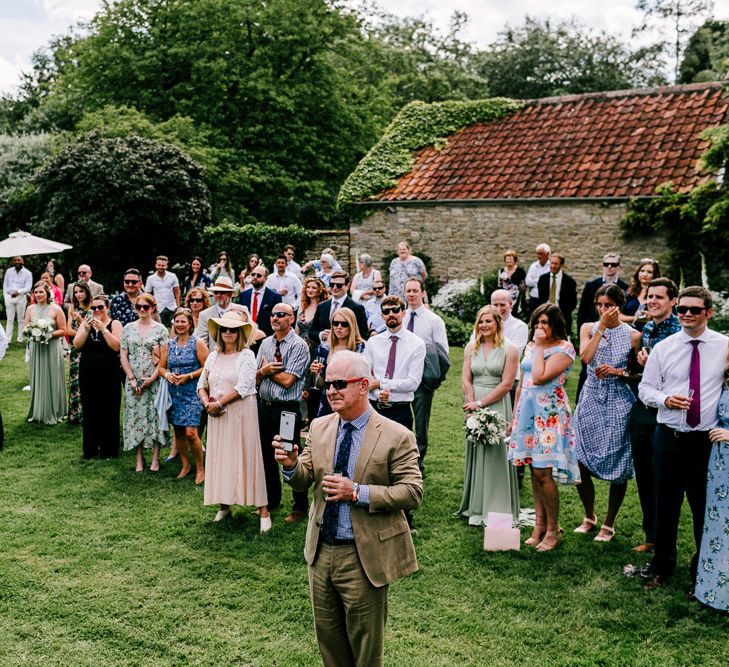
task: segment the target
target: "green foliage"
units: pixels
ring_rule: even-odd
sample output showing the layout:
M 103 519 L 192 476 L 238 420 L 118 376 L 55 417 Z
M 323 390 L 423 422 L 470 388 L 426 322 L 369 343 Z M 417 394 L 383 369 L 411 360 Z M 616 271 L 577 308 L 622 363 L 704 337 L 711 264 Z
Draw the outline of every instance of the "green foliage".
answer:
M 445 324 L 448 341 L 451 346 L 455 346 L 464 347 L 468 342 L 473 331 L 473 326 L 462 320 L 456 316 L 435 308 L 432 310 L 439 315 L 443 320 Z
M 640 49 L 632 51 L 620 40 L 603 32 L 596 33 L 572 20 L 555 22 L 548 19 L 540 20 L 527 16 L 523 25 L 518 27 L 505 26 L 488 50 L 478 55 L 481 70 L 488 81 L 491 94 L 518 99 L 533 99 L 558 95 L 585 93 L 664 84 L 666 80 L 661 73 L 661 63 L 656 58 L 656 49 Z
M 521 108 L 521 104 L 512 100 L 496 98 L 476 101 L 451 101 L 428 104 L 418 101 L 408 104 L 390 124 L 382 137 L 361 161 L 343 184 L 338 197 L 339 207 L 363 201 L 389 187 L 396 185 L 398 179 L 410 170 L 414 161 L 414 152 L 425 147 L 442 144 L 451 134 L 464 127 L 476 123 L 493 121 L 515 112 Z
M 678 83 L 687 83 L 722 80 L 729 69 L 729 21 L 707 20 L 689 39 L 680 65 Z
M 95 271 L 109 284 L 116 284 L 120 273 L 132 262 L 142 267 L 152 265 L 155 255 L 162 253 L 174 258 L 187 257 L 198 244 L 202 229 L 210 222 L 210 206 L 202 168 L 178 148 L 140 137 L 107 138 L 92 132 L 82 137 L 48 162 L 34 177 L 41 217 L 30 226 L 32 232 L 74 245 L 68 254 L 71 261 L 86 261 L 101 267 Z
M 231 258 L 238 258 L 235 266 L 242 265 L 245 260 L 253 252 L 263 259 L 266 266 L 271 267 L 275 259 L 282 251 L 286 244 L 293 244 L 302 257 L 314 242 L 314 236 L 309 230 L 297 225 L 282 227 L 259 224 L 239 225 L 226 221 L 218 225 L 207 227 L 202 234 L 201 245 L 206 255 L 214 254 L 223 250 L 227 251 Z

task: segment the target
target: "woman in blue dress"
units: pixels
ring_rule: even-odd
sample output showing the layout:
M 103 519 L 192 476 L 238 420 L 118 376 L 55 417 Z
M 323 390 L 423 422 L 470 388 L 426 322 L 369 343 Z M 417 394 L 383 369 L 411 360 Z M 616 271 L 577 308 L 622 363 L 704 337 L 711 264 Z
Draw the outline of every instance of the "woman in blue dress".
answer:
M 193 335 L 194 325 L 191 309 L 179 308 L 175 312 L 173 322 L 173 338 L 162 348 L 159 368 L 160 374 L 168 383 L 171 400 L 170 421 L 174 427 L 175 441 L 182 464 L 178 479 L 186 477 L 192 471 L 188 452 L 192 450 L 196 467 L 195 484 L 203 483 L 205 476 L 201 443 L 198 432 L 202 407 L 197 391 L 197 383 L 208 355 L 208 349 L 204 342 Z
M 516 466 L 530 465 L 536 516 L 534 531 L 524 544 L 535 545 L 538 551 L 548 551 L 558 547 L 563 532 L 559 526 L 559 496 L 557 484 L 578 484 L 580 480 L 569 402 L 564 386 L 575 358 L 574 348 L 567 338 L 565 323 L 559 308 L 553 304 L 543 304 L 533 311 L 530 322 L 530 337 L 521 366 L 522 374 L 516 394 L 516 403 L 509 446 L 508 459 Z
M 725 385 L 720 398 L 718 409 L 719 427 L 713 429 L 708 433 L 713 444 L 708 467 L 706 505 L 703 534 L 701 543 L 695 593 L 697 599 L 707 605 L 720 610 L 729 611 L 729 366 L 725 378 Z
M 637 353 L 641 343 L 641 333 L 620 320 L 620 313 L 625 304 L 625 294 L 617 284 L 607 284 L 598 289 L 595 299 L 599 322 L 583 324 L 580 331 L 580 356 L 583 364 L 587 364 L 587 376 L 574 417 L 578 459 L 582 483 L 577 488 L 585 512 L 583 521 L 573 532 L 586 534 L 596 529 L 594 477 L 610 482 L 609 500 L 606 516 L 594 540 L 600 542 L 610 542 L 615 535 L 614 522 L 625 496 L 629 479 L 633 476 L 633 469 L 630 434 L 630 412 L 636 399 L 627 381 L 630 376 L 627 369 L 632 350 Z

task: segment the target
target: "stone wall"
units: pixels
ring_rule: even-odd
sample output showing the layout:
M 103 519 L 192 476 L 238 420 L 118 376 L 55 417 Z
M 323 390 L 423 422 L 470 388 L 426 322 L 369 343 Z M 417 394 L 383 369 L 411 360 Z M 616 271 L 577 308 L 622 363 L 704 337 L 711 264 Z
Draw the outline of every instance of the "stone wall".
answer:
M 363 222 L 351 226 L 349 237 L 351 259 L 361 252 L 371 253 L 378 268 L 385 254 L 393 252 L 400 240 L 409 240 L 415 255 L 420 250 L 429 255 L 433 263 L 433 272 L 443 280 L 474 277 L 502 266 L 503 252 L 510 247 L 517 251 L 520 265 L 526 270 L 535 259 L 535 248 L 538 242 L 547 242 L 554 251 L 560 251 L 566 258 L 566 271 L 580 283 L 601 274 L 601 258 L 606 251 L 616 251 L 622 254 L 622 274 L 627 280 L 642 257 L 660 258 L 666 244 L 657 239 L 629 242 L 621 241 L 619 223 L 627 208 L 624 203 L 577 202 L 573 203 L 554 202 L 550 203 L 494 203 L 469 205 L 397 206 L 379 208 Z

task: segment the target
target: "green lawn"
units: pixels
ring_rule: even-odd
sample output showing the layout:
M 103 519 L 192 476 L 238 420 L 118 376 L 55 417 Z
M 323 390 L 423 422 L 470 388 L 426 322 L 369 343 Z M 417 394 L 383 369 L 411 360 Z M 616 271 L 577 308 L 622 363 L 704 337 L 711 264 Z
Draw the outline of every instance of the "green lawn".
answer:
M 176 481 L 177 464 L 166 464 L 159 474 L 135 474 L 132 454 L 114 462 L 81 460 L 80 428 L 67 425 L 49 427 L 27 424 L 26 366 L 16 345 L 0 366 L 0 404 L 6 425 L 6 443 L 0 464 L 0 665 L 317 665 L 319 660 L 313 633 L 303 549 L 305 526 L 284 527 L 283 512 L 275 513 L 273 532 L 260 537 L 257 518 L 238 507 L 231 523 L 212 524 L 215 509 L 202 507 L 202 492 L 190 480 Z M 562 522 L 568 532 L 563 546 L 547 555 L 527 549 L 511 553 L 484 553 L 481 531 L 452 516 L 461 495 L 463 455 L 459 378 L 462 353 L 454 349 L 454 367 L 435 404 L 424 503 L 416 518 L 419 531 L 415 539 L 421 572 L 392 586 L 386 645 L 387 665 L 727 665 L 729 619 L 685 599 L 691 545 L 688 514 L 681 525 L 679 570 L 670 587 L 645 595 L 637 581 L 621 577 L 622 564 L 635 561 L 629 548 L 642 538 L 635 486 L 631 486 L 613 544 L 598 544 L 570 532 L 582 515 L 575 489 L 562 489 Z M 600 507 L 605 508 L 606 485 L 598 483 Z M 522 504 L 532 506 L 525 489 Z

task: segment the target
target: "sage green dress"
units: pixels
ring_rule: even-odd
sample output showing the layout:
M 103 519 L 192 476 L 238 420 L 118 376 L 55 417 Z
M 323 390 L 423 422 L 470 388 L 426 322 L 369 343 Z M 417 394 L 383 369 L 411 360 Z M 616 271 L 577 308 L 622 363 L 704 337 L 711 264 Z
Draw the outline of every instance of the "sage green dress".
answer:
M 511 513 L 515 526 L 519 518 L 519 494 L 516 470 L 507 459 L 507 446 L 505 440 L 503 444 L 497 446 L 485 445 L 474 446 L 466 441 L 465 448 L 464 488 L 463 498 L 457 514 L 468 518 L 469 525 L 485 526 L 488 512 Z M 482 346 L 470 357 L 474 395 L 477 401 L 489 394 L 501 381 L 507 356 L 511 343 L 506 339 L 501 347 L 491 349 L 485 359 Z M 503 398 L 487 407 L 501 414 L 507 424 L 511 423 L 512 409 L 510 396 L 508 391 Z
M 29 342 L 29 363 L 31 392 L 28 421 L 52 425 L 58 423 L 67 413 L 67 400 L 64 358 L 61 338 L 55 337 L 46 344 L 35 342 Z M 32 319 L 48 321 L 55 326 L 55 321 L 51 313 L 51 305 L 40 306 L 35 304 Z

